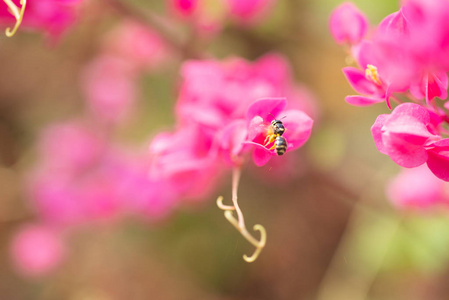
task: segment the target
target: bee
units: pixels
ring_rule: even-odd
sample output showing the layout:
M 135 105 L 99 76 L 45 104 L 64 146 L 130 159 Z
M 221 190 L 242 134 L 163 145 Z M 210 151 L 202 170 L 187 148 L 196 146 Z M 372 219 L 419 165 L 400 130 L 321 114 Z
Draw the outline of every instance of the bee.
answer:
M 280 156 L 284 154 L 286 152 L 287 148 L 287 142 L 285 138 L 282 136 L 280 135 L 276 137 L 275 141 L 274 146 L 273 146 L 275 150 L 277 155 Z
M 274 134 L 277 136 L 282 136 L 285 131 L 285 128 L 281 120 L 280 120 L 275 119 L 271 121 L 271 127 L 273 131 L 273 135 Z
M 264 142 L 266 147 L 267 146 L 272 143 L 274 142 L 274 145 L 269 149 L 271 150 L 275 150 L 277 155 L 283 155 L 287 149 L 287 143 L 286 139 L 282 136 L 285 132 L 285 128 L 281 120 L 275 119 L 274 118 L 271 122 L 271 133 L 266 136 L 265 142 Z M 270 112 L 270 115 L 274 117 Z

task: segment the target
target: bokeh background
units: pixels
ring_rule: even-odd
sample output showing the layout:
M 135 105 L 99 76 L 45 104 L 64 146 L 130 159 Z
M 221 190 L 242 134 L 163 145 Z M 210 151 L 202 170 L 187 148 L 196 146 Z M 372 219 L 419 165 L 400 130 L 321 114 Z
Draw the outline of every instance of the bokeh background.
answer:
M 19 228 L 37 218 L 29 202 L 24 184 L 30 169 L 38 163 L 37 140 L 42 129 L 53 123 L 76 117 L 86 108 L 79 79 L 83 68 L 98 55 L 102 38 L 123 17 L 103 1 L 91 0 L 78 23 L 55 44 L 40 34 L 22 31 L 12 38 L 0 36 L 0 299 L 16 300 L 39 299 L 97 300 L 144 299 L 281 299 L 351 300 L 356 299 L 448 299 L 449 222 L 447 211 L 407 212 L 397 210 L 385 195 L 385 185 L 400 170 L 390 159 L 377 151 L 369 130 L 377 115 L 389 111 L 384 104 L 362 109 L 344 103 L 344 96 L 353 93 L 341 73 L 346 57 L 344 50 L 334 43 L 328 31 L 328 16 L 339 1 L 279 0 L 268 15 L 257 26 L 243 27 L 227 23 L 222 32 L 201 45 L 192 45 L 219 59 L 237 55 L 251 61 L 266 53 L 274 51 L 286 55 L 297 81 L 305 85 L 314 95 L 319 113 L 310 139 L 302 149 L 287 155 L 297 156 L 297 165 L 285 171 L 281 181 L 275 179 L 271 168 L 244 167 L 239 190 L 240 204 L 249 227 L 256 223 L 264 224 L 268 234 L 267 245 L 256 262 L 248 265 L 241 256 L 254 250 L 223 217 L 223 212 L 216 207 L 215 196 L 222 195 L 229 200 L 231 189 L 231 176 L 224 178 L 212 198 L 199 204 L 180 207 L 163 220 L 149 223 L 130 218 L 82 227 L 72 231 L 67 240 L 68 255 L 58 268 L 41 276 L 28 276 L 18 271 L 11 255 L 11 243 Z M 114 135 L 116 141 L 129 146 L 145 144 L 161 130 L 171 129 L 175 120 L 173 109 L 176 101 L 180 77 L 179 69 L 185 57 L 175 56 L 172 61 L 156 71 L 144 73 L 139 80 L 139 97 L 135 113 Z M 359 1 L 355 2 L 374 24 L 398 9 L 397 1 Z M 123 2 L 139 11 L 164 15 L 164 1 L 136 1 Z

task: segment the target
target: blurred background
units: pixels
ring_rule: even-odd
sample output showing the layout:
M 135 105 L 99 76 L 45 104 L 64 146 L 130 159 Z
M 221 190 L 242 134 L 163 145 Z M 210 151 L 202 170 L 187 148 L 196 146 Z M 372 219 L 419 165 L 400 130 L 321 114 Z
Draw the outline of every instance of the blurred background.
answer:
M 39 299 L 97 300 L 142 299 L 308 299 L 331 300 L 374 299 L 448 299 L 449 222 L 446 210 L 405 212 L 394 207 L 385 194 L 385 186 L 399 171 L 399 167 L 375 148 L 369 129 L 379 113 L 389 112 L 385 104 L 362 109 L 345 104 L 344 97 L 354 93 L 341 73 L 346 57 L 344 49 L 335 44 L 328 31 L 328 16 L 339 1 L 278 0 L 257 23 L 247 26 L 221 19 L 221 28 L 200 36 L 191 33 L 189 24 L 169 14 L 165 1 L 122 1 L 84 1 L 75 24 L 56 37 L 23 28 L 12 38 L 0 37 L 0 259 L 0 299 L 16 300 Z M 146 150 L 152 138 L 163 130 L 170 130 L 175 124 L 174 110 L 181 80 L 180 68 L 184 61 L 204 54 L 219 59 L 238 56 L 253 61 L 270 51 L 286 56 L 296 82 L 307 87 L 315 103 L 315 122 L 311 138 L 300 150 L 288 154 L 295 162 L 290 167 L 276 170 L 283 180 L 275 180 L 274 167 L 245 166 L 239 188 L 239 200 L 249 228 L 258 223 L 265 225 L 268 236 L 267 245 L 256 262 L 248 265 L 241 256 L 254 250 L 225 219 L 214 201 L 219 194 L 230 200 L 232 175 L 226 174 L 208 199 L 178 207 L 154 221 L 130 217 L 84 224 L 65 229 L 63 246 L 43 233 L 35 244 L 27 244 L 25 253 L 20 252 L 20 233 L 28 226 L 38 226 L 40 217 L 30 199 L 29 182 L 42 158 L 40 150 L 42 132 L 54 124 L 78 119 L 90 109 L 86 101 L 86 78 L 91 78 L 89 67 L 105 50 L 109 38 L 120 34 L 113 30 L 125 18 L 146 18 L 165 31 L 174 32 L 173 40 L 186 41 L 185 51 L 169 53 L 164 64 L 132 75 L 136 88 L 134 108 L 108 138 L 126 147 Z M 395 1 L 360 1 L 354 1 L 374 24 L 399 8 Z M 26 269 L 27 251 L 39 252 L 39 241 L 59 260 L 40 272 L 39 265 Z M 103 86 L 107 90 L 118 84 L 113 80 Z M 90 122 L 88 129 L 95 131 Z

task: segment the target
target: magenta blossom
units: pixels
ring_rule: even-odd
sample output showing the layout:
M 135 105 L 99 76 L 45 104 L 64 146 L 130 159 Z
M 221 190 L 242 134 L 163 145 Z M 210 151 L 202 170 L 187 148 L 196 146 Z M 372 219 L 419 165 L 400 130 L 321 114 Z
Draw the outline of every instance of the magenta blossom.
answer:
M 154 180 L 149 178 L 148 171 L 150 164 L 148 155 L 143 155 L 137 150 L 125 150 L 113 144 L 102 135 L 98 134 L 84 123 L 80 122 L 71 122 L 62 124 L 53 125 L 43 132 L 41 139 L 41 161 L 30 175 L 27 184 L 27 189 L 31 204 L 42 220 L 49 224 L 61 226 L 71 226 L 93 222 L 110 222 L 127 215 L 134 215 L 143 216 L 146 220 L 155 221 L 162 219 L 170 213 L 180 195 L 173 193 L 173 185 L 169 182 L 163 182 L 159 177 Z
M 65 257 L 66 251 L 64 244 L 59 233 L 52 229 L 42 225 L 27 225 L 22 227 L 13 239 L 10 250 L 17 271 L 24 275 L 32 277 L 38 276 L 47 275 L 56 269 L 61 263 Z
M 162 66 L 175 54 L 173 52 L 158 33 L 150 28 L 132 20 L 125 20 L 107 35 L 103 43 L 103 53 L 107 53 L 125 61 L 134 69 L 138 71 L 147 69 L 152 70 Z
M 395 93 L 404 93 L 415 82 L 419 76 L 417 72 L 418 66 L 411 56 L 405 55 L 401 45 L 394 42 L 395 35 L 391 34 L 385 37 L 380 35 L 376 40 L 370 41 L 365 40 L 352 49 L 353 55 L 360 67 L 359 69 L 349 67 L 342 69 L 352 87 L 358 92 L 365 96 L 349 96 L 345 98 L 347 102 L 354 105 L 363 106 L 385 101 L 390 109 L 391 108 L 389 98 Z
M 447 54 L 449 49 L 447 37 L 449 25 L 449 12 L 447 1 L 443 0 L 424 1 L 420 0 L 406 0 L 400 10 L 386 17 L 370 37 L 353 44 L 352 53 L 360 68 L 357 75 L 355 68 L 346 68 L 344 72 L 351 86 L 363 96 L 346 96 L 346 101 L 351 104 L 361 106 L 377 103 L 385 99 L 390 108 L 389 99 L 394 93 L 403 93 L 408 90 L 416 99 L 426 99 L 427 103 L 437 97 L 443 99 L 447 97 L 449 61 Z M 334 15 L 338 15 L 339 7 L 330 19 L 332 24 Z M 358 80 L 365 75 L 366 81 Z M 334 34 L 339 43 L 338 34 Z M 331 31 L 335 28 L 331 25 Z
M 131 113 L 137 97 L 136 75 L 134 65 L 124 57 L 115 56 L 106 54 L 98 57 L 85 67 L 81 80 L 81 84 L 85 94 L 87 104 L 91 112 L 97 119 L 106 123 L 116 123 L 127 118 Z
M 348 103 L 357 106 L 364 106 L 371 105 L 377 103 L 384 102 L 386 98 L 386 94 L 381 82 L 377 80 L 373 80 L 366 77 L 365 71 L 352 67 L 343 68 L 343 72 L 351 86 L 358 92 L 363 95 L 354 95 L 346 96 L 345 99 Z
M 281 119 L 285 128 L 285 132 L 282 136 L 287 140 L 287 152 L 301 147 L 310 137 L 313 121 L 308 115 L 301 111 L 297 110 L 284 110 L 287 103 L 285 98 L 268 98 L 255 101 L 249 108 L 246 117 L 248 129 L 248 140 L 247 144 L 254 146 L 253 159 L 257 166 L 261 166 L 265 164 L 270 160 L 271 156 L 276 155 L 274 142 L 267 144 L 267 136 L 273 135 L 273 130 L 270 122 L 275 119 Z
M 213 147 L 211 136 L 204 132 L 200 126 L 196 125 L 182 127 L 173 133 L 163 132 L 156 136 L 150 144 L 151 165 L 150 166 L 149 179 L 153 181 L 161 180 L 169 184 L 171 191 L 175 193 L 180 200 L 201 200 L 207 198 L 217 185 L 220 175 L 220 163 L 217 159 L 217 151 Z
M 43 131 L 39 139 L 39 151 L 42 158 L 42 162 L 53 172 L 67 173 L 82 173 L 89 169 L 98 162 L 104 153 L 107 145 L 105 138 L 102 134 L 91 129 L 90 123 L 77 120 L 49 126 Z
M 229 11 L 231 16 L 239 22 L 243 24 L 246 24 L 254 22 L 261 18 L 271 7 L 274 4 L 275 0 L 226 0 L 229 7 Z
M 169 0 L 169 2 L 170 10 L 182 17 L 188 17 L 193 16 L 193 14 L 197 11 L 198 5 L 199 0 Z
M 253 63 L 237 58 L 229 59 L 224 61 L 206 60 L 189 61 L 184 64 L 181 71 L 183 78 L 180 95 L 176 108 L 176 112 L 181 124 L 195 122 L 209 128 L 220 128 L 238 119 L 244 119 L 249 106 L 256 100 L 267 97 L 287 97 L 289 101 L 289 107 L 302 108 L 309 114 L 315 113 L 314 102 L 307 92 L 293 83 L 291 72 L 288 63 L 282 56 L 275 54 L 266 54 Z
M 437 116 L 421 106 L 413 103 L 404 103 L 395 108 L 390 115 L 380 115 L 372 127 L 372 132 L 376 146 L 380 152 L 390 156 L 391 159 L 401 166 L 411 168 L 427 163 L 431 171 L 438 177 L 449 182 L 449 139 L 444 139 L 439 135 L 437 130 L 442 120 Z
M 222 28 L 226 19 L 226 11 L 224 8 L 224 4 L 222 1 L 188 0 L 168 0 L 169 9 L 176 17 L 182 21 L 190 23 L 190 26 L 200 35 L 204 37 L 213 36 L 222 30 Z
M 429 169 L 422 165 L 422 166 L 415 168 L 402 170 L 400 174 L 389 183 L 387 190 L 387 194 L 391 201 L 398 207 L 404 209 L 419 209 L 419 210 L 432 208 L 438 205 L 444 204 L 446 207 L 449 203 L 448 184 L 434 176 L 429 170 Z
M 336 8 L 332 13 L 330 19 L 330 30 L 334 39 L 340 44 L 346 43 L 351 44 L 358 44 L 362 39 L 366 35 L 368 27 L 368 23 L 367 19 L 363 13 L 353 4 L 348 2 L 345 2 Z

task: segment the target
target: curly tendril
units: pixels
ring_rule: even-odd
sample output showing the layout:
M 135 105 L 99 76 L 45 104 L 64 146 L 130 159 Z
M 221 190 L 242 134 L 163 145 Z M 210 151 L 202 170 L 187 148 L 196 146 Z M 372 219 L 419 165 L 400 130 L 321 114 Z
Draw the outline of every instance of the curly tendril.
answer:
M 21 7 L 19 11 L 19 8 L 10 0 L 3 0 L 9 8 L 9 12 L 14 16 L 16 20 L 16 23 L 12 31 L 10 27 L 6 28 L 6 29 L 5 33 L 7 37 L 11 37 L 15 34 L 19 27 L 23 19 L 24 14 L 26 6 L 26 0 L 21 0 L 20 3 Z
M 223 205 L 223 197 L 219 196 L 217 200 L 217 205 L 220 209 L 224 210 L 224 215 L 227 220 L 239 231 L 246 240 L 256 247 L 255 252 L 251 256 L 243 255 L 243 259 L 247 262 L 254 262 L 258 257 L 260 253 L 265 246 L 266 242 L 266 232 L 265 228 L 261 224 L 257 224 L 253 226 L 253 230 L 260 232 L 260 240 L 258 240 L 251 235 L 248 231 L 245 224 L 243 214 L 239 207 L 237 200 L 237 190 L 241 172 L 239 168 L 235 168 L 233 171 L 232 190 L 232 197 L 233 205 Z M 236 211 L 237 215 L 237 218 L 234 217 L 233 211 Z

